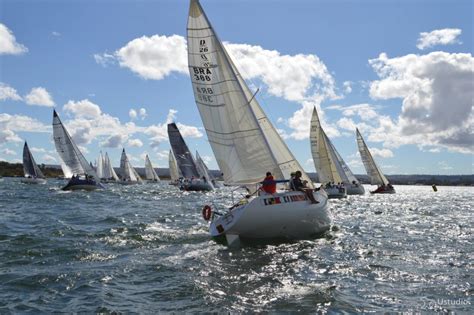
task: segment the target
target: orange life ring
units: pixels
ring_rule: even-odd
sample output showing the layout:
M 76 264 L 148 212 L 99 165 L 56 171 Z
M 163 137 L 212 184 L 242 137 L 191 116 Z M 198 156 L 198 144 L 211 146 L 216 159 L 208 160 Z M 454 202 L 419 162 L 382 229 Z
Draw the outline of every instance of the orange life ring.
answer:
M 203 208 L 202 213 L 202 217 L 203 215 L 204 220 L 209 221 L 211 219 L 212 211 L 211 207 L 209 205 L 205 205 Z

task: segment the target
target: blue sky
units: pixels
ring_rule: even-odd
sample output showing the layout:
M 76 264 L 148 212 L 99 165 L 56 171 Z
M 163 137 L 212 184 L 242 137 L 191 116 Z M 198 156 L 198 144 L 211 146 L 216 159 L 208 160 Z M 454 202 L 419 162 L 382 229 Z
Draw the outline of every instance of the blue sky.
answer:
M 307 171 L 314 171 L 308 139 L 310 113 L 314 105 L 318 108 L 323 125 L 338 150 L 356 174 L 364 173 L 355 142 L 354 125 L 361 130 L 385 174 L 472 174 L 473 165 L 472 104 L 473 69 L 472 46 L 473 5 L 471 1 L 234 1 L 202 0 L 202 5 L 221 40 L 225 42 L 238 67 L 253 89 L 259 88 L 258 100 L 301 164 Z M 155 167 L 167 167 L 166 121 L 178 122 L 191 149 L 198 150 L 212 168 L 217 167 L 197 110 L 186 65 L 186 27 L 189 1 L 40 1 L 0 0 L 0 159 L 14 162 L 21 159 L 22 141 L 27 140 L 37 161 L 56 164 L 59 158 L 55 151 L 51 133 L 52 109 L 56 108 L 62 120 L 89 160 L 95 160 L 100 150 L 109 152 L 114 165 L 118 165 L 122 146 L 126 148 L 135 166 L 144 166 L 144 153 L 148 153 Z

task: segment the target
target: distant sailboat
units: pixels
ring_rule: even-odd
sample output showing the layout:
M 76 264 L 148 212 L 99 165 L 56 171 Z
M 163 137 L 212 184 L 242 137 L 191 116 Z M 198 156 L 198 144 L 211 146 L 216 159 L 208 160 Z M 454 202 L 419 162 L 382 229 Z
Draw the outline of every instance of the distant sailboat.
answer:
M 102 152 L 100 152 L 99 157 L 97 161 L 96 171 L 97 175 L 101 180 L 101 182 L 104 178 L 104 158 L 102 154 Z
M 370 180 L 371 185 L 378 185 L 378 188 L 374 191 L 369 192 L 371 193 L 395 193 L 395 190 L 384 175 L 378 166 L 375 162 L 367 146 L 358 129 L 356 129 L 357 138 L 357 142 L 359 150 L 360 155 Z
M 214 188 L 217 188 L 219 186 L 215 178 L 212 174 L 203 160 L 199 154 L 197 150 L 196 153 L 196 162 L 198 166 L 198 169 L 202 169 L 202 173 L 212 184 Z
M 169 152 L 169 164 L 170 180 L 170 185 L 178 185 L 179 178 L 182 177 L 182 176 L 177 166 L 177 163 L 173 153 L 171 149 Z
M 197 151 L 196 152 L 196 163 L 197 169 L 201 178 L 202 179 L 208 183 L 214 188 L 214 184 L 210 175 L 207 167 Z
M 175 123 L 169 123 L 167 129 L 170 142 L 173 153 L 177 163 L 178 168 L 183 176 L 183 180 L 180 184 L 180 189 L 188 191 L 208 191 L 213 189 L 212 185 L 208 182 L 202 179 L 200 174 L 197 168 L 196 163 L 183 138 L 179 131 L 179 130 Z
M 150 182 L 159 182 L 160 180 L 160 179 L 157 174 L 153 167 L 148 155 L 146 155 L 145 162 L 145 170 L 146 180 Z
M 120 169 L 121 177 L 120 184 L 128 185 L 137 184 L 142 184 L 143 182 L 141 178 L 137 172 L 133 167 L 130 162 L 125 152 L 125 149 L 123 149 L 121 157 L 120 165 Z
M 66 190 L 92 190 L 104 188 L 94 169 L 90 165 L 80 151 L 65 128 L 55 110 L 53 112 L 53 136 L 56 148 L 61 160 L 61 166 L 65 175 L 73 175 L 66 186 L 61 189 Z
M 289 179 L 292 172 L 301 171 L 303 179 L 308 181 L 308 185 L 312 188 L 312 184 L 265 114 L 248 87 L 211 26 L 198 0 L 191 0 L 187 28 L 188 64 L 196 102 L 210 143 L 220 169 L 227 184 L 243 185 L 255 191 L 255 186 L 264 179 L 265 173 L 269 171 L 278 179 Z M 225 214 L 219 215 L 207 206 L 203 210 L 203 218 L 211 220 L 209 231 L 212 237 L 225 237 L 229 245 L 242 238 L 258 239 L 265 238 L 305 238 L 328 230 L 331 222 L 327 209 L 327 196 L 325 192 L 314 192 L 286 191 L 268 195 L 263 193 L 245 198 L 227 210 Z M 316 203 L 308 202 L 308 198 L 316 198 Z
M 107 152 L 106 152 L 105 156 L 103 160 L 103 177 L 105 182 L 117 182 L 120 180 L 119 179 L 112 165 Z
M 329 198 L 342 198 L 346 197 L 346 193 L 350 195 L 359 194 L 364 194 L 365 191 L 363 187 L 355 177 L 352 172 L 339 154 L 321 126 L 316 108 L 314 108 L 311 121 L 310 138 L 312 155 L 315 167 L 318 174 L 319 180 L 322 184 L 326 184 L 324 187 L 328 194 Z M 342 185 L 337 184 L 342 183 Z
M 37 165 L 32 155 L 26 141 L 23 150 L 23 162 L 24 178 L 20 182 L 31 184 L 45 184 L 46 182 L 45 177 Z

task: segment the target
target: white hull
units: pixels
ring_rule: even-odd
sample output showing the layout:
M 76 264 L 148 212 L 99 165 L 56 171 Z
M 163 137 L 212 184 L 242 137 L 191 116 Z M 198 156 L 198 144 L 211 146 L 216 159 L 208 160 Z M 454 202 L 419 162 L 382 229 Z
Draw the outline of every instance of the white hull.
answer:
M 267 195 L 256 197 L 246 204 L 235 208 L 225 215 L 217 217 L 211 222 L 209 230 L 212 237 L 235 235 L 247 239 L 270 239 L 274 238 L 297 239 L 302 239 L 323 233 L 329 229 L 331 221 L 327 205 L 327 195 L 323 192 L 314 192 L 315 199 L 320 203 L 311 204 L 304 193 L 293 191 L 291 192 L 279 193 L 272 195 Z
M 365 190 L 362 184 L 357 185 L 351 184 L 349 185 L 345 185 L 346 189 L 347 195 L 363 195 L 365 194 Z
M 25 178 L 21 179 L 21 182 L 27 184 L 44 184 L 46 183 L 46 179 L 40 178 Z
M 329 199 L 338 199 L 345 198 L 347 197 L 346 188 L 342 188 L 332 187 L 330 188 L 324 188 L 327 194 Z

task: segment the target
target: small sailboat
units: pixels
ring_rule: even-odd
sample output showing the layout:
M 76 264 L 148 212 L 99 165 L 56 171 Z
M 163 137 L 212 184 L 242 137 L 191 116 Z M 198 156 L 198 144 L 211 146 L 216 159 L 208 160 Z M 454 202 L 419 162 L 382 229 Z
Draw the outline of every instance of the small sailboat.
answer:
M 56 148 L 61 160 L 61 165 L 65 177 L 70 177 L 68 184 L 61 190 L 92 190 L 105 188 L 100 182 L 100 180 L 95 171 L 87 161 L 78 148 L 65 128 L 55 110 L 53 112 L 53 136 Z
M 213 190 L 212 184 L 205 179 L 198 171 L 194 158 L 188 148 L 178 128 L 175 123 L 170 123 L 167 127 L 169 139 L 174 156 L 176 159 L 177 165 L 180 170 L 183 177 L 178 186 L 179 186 L 181 190 L 190 191 L 208 191 Z
M 312 183 L 302 169 L 265 114 L 240 74 L 211 25 L 198 0 L 191 0 L 187 27 L 188 59 L 189 70 L 195 98 L 208 138 L 220 169 L 227 184 L 242 185 L 254 192 L 226 209 L 224 214 L 208 206 L 203 207 L 203 217 L 210 221 L 209 233 L 212 237 L 225 239 L 230 246 L 241 239 L 266 239 L 279 238 L 292 239 L 307 238 L 328 230 L 331 222 L 327 207 L 327 194 L 323 191 L 279 191 L 273 194 L 267 194 L 255 188 L 262 181 L 266 172 L 271 172 L 275 178 L 285 181 L 292 172 L 301 171 L 303 179 L 307 181 L 309 188 L 313 188 Z M 315 199 L 314 203 L 308 199 Z
M 328 194 L 329 198 L 344 198 L 348 195 L 360 194 L 364 194 L 365 190 L 344 161 L 326 134 L 320 123 L 316 108 L 314 108 L 311 121 L 310 138 L 311 148 L 314 164 L 320 181 Z
M 147 182 L 159 182 L 160 180 L 160 179 L 153 167 L 148 155 L 146 155 L 145 162 L 145 173 Z
M 214 188 L 217 188 L 219 185 L 207 166 L 199 154 L 197 150 L 196 153 L 196 163 L 198 167 L 198 169 L 201 173 L 207 180 L 211 182 Z
M 120 180 L 119 179 L 112 165 L 107 152 L 106 152 L 104 157 L 103 158 L 103 168 L 102 172 L 103 180 L 101 181 L 108 183 L 114 182 L 118 182 Z
M 45 177 L 37 165 L 26 142 L 25 142 L 23 150 L 23 163 L 24 177 L 21 181 L 22 183 L 33 184 L 45 184 L 46 182 Z
M 374 160 L 363 138 L 358 129 L 356 129 L 357 141 L 358 146 L 362 161 L 364 165 L 372 185 L 378 185 L 378 187 L 375 191 L 371 191 L 372 194 L 379 193 L 384 194 L 388 193 L 391 194 L 395 193 L 395 189 L 389 182 L 380 169 Z
M 178 185 L 179 181 L 179 177 L 180 179 L 182 176 L 177 166 L 177 163 L 173 153 L 171 149 L 169 152 L 169 165 L 170 181 L 169 185 Z
M 131 164 L 125 152 L 125 151 L 124 147 L 122 153 L 121 157 L 120 166 L 121 179 L 120 179 L 119 183 L 124 185 L 143 184 L 143 182 L 141 178 L 137 172 Z

